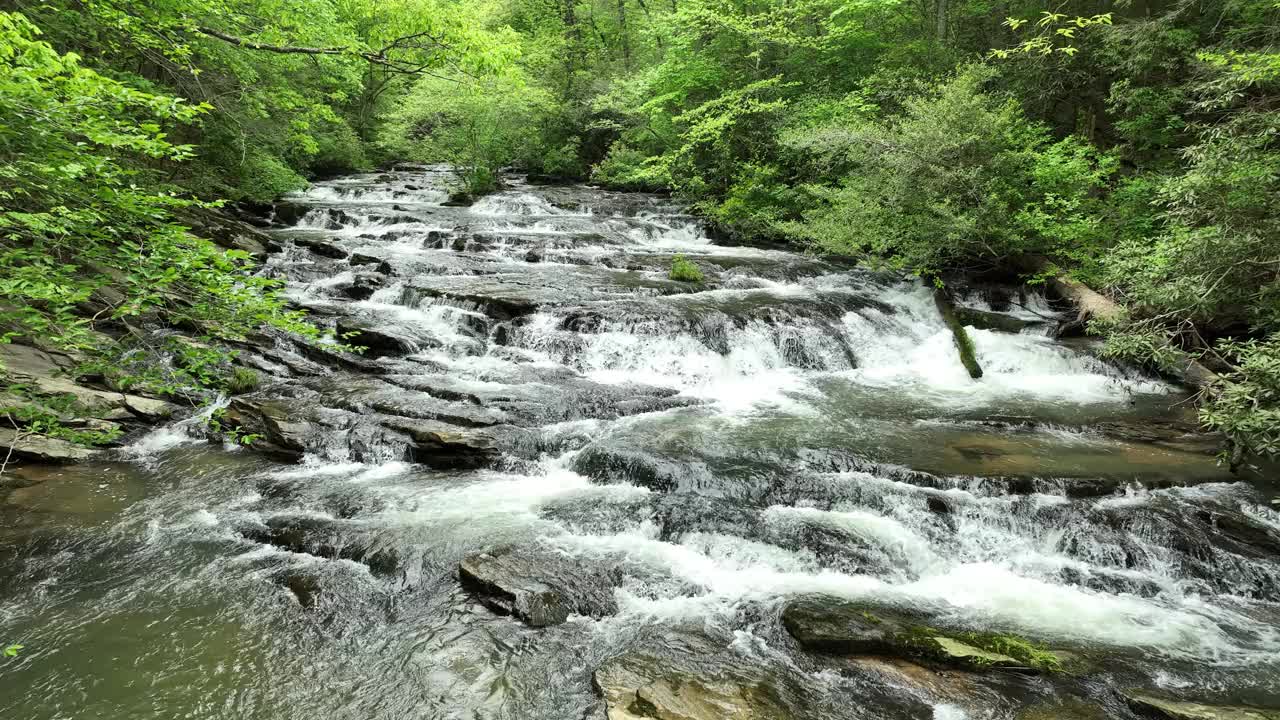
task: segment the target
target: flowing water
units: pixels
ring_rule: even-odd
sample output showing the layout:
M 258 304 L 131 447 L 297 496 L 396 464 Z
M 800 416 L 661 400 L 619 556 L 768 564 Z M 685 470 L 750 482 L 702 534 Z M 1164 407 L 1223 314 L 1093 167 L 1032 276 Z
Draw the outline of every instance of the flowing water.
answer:
M 793 252 L 715 244 L 682 208 L 663 197 L 516 183 L 468 208 L 445 207 L 447 174 L 435 167 L 322 182 L 281 208 L 268 272 L 287 281 L 289 298 L 371 350 L 338 365 L 281 340 L 245 351 L 269 381 L 262 391 L 305 427 L 296 464 L 203 441 L 194 421 L 154 431 L 111 462 L 44 471 L 0 504 L 0 641 L 25 645 L 19 657 L 0 661 L 0 718 L 604 718 L 595 670 L 620 657 L 646 658 L 658 671 L 724 678 L 754 673 L 767 678 L 797 718 L 1009 717 L 1053 694 L 1045 684 L 991 685 L 964 698 L 827 664 L 798 650 L 777 619 L 787 599 L 814 592 L 925 611 L 939 623 L 1021 635 L 1099 661 L 1075 694 L 1108 709 L 1110 688 L 1139 688 L 1232 703 L 1280 703 L 1280 520 L 1268 485 L 1227 475 L 1210 456 L 1123 432 L 1189 413 L 1184 393 L 1049 338 L 1059 314 L 1038 295 L 961 294 L 961 303 L 1026 321 L 1021 333 L 972 330 L 984 378 L 968 378 L 927 288 Z M 533 574 L 573 568 L 600 610 L 542 629 L 493 613 L 458 584 L 457 563 L 477 551 L 509 552 Z M 481 462 L 447 461 L 415 449 L 405 422 L 445 423 L 490 438 L 498 449 Z M 666 279 L 675 252 L 702 266 L 708 282 L 696 285 Z

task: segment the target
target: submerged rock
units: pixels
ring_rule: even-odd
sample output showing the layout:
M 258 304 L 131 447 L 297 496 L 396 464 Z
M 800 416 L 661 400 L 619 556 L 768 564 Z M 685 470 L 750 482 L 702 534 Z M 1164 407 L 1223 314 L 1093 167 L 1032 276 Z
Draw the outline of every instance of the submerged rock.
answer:
M 1124 698 L 1133 711 L 1147 717 L 1163 720 L 1280 720 L 1280 709 L 1266 709 L 1238 706 L 1209 705 L 1137 693 L 1124 694 Z
M 691 677 L 676 673 L 663 673 L 653 664 L 636 662 L 630 657 L 614 661 L 597 670 L 594 676 L 594 684 L 604 699 L 607 720 L 722 720 L 729 717 L 738 720 L 791 720 L 794 716 L 776 700 L 769 685 L 744 683 L 722 678 Z

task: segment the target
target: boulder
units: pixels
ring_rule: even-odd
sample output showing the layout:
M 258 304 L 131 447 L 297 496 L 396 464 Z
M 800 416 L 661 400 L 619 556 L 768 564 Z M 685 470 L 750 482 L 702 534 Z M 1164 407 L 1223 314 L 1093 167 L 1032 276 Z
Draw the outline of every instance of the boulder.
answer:
M 487 607 L 500 614 L 513 616 L 533 627 L 544 627 L 564 623 L 571 614 L 579 614 L 598 618 L 615 613 L 617 608 L 611 591 L 619 578 L 604 578 L 599 571 L 550 548 L 535 546 L 520 548 L 508 546 L 468 556 L 459 565 L 459 578 L 464 588 L 471 592 Z
M 263 525 L 241 528 L 241 535 L 251 540 L 301 554 L 307 554 L 328 559 L 342 559 L 360 563 L 369 567 L 372 572 L 382 575 L 393 575 L 401 571 L 402 561 L 398 556 L 358 526 L 354 526 L 348 522 L 319 517 L 286 515 L 269 518 Z
M 271 216 L 272 221 L 279 225 L 286 226 L 294 226 L 314 208 L 304 204 L 293 202 L 284 201 L 275 204 L 272 211 Z
M 1133 711 L 1141 716 L 1163 720 L 1280 720 L 1280 709 L 1267 709 L 1238 706 L 1211 705 L 1162 697 L 1139 693 L 1122 694 L 1126 702 Z
M 336 331 L 345 343 L 366 348 L 365 355 L 373 358 L 386 356 L 411 354 L 417 351 L 417 346 L 412 340 L 378 328 L 362 320 L 354 318 L 345 318 L 338 321 Z
M 352 283 L 339 289 L 340 294 L 348 298 L 359 301 L 368 300 L 379 289 L 386 285 L 386 277 L 380 273 L 360 272 L 355 274 Z
M 462 428 L 442 422 L 398 417 L 388 417 L 381 422 L 384 427 L 407 436 L 411 442 L 407 455 L 407 460 L 424 464 L 437 469 L 472 469 L 494 465 L 501 457 L 503 449 L 513 449 L 522 432 L 517 428 L 506 426 L 483 428 Z
M 335 259 L 345 259 L 349 257 L 348 251 L 331 242 L 315 238 L 305 237 L 294 237 L 293 241 L 295 245 L 305 248 L 318 255 Z
M 239 429 L 244 434 L 261 436 L 253 447 L 290 460 L 300 460 L 307 448 L 306 439 L 316 434 L 316 427 L 292 407 L 282 402 L 253 397 L 238 397 L 231 402 L 226 409 L 223 422 L 227 427 Z

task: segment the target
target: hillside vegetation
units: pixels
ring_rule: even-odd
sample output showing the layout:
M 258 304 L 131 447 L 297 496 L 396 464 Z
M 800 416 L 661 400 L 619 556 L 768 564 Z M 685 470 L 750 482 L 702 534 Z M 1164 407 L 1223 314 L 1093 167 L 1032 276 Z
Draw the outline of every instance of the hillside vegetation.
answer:
M 26 338 L 76 351 L 108 378 L 180 392 L 228 385 L 230 356 L 222 344 L 265 324 L 315 334 L 274 295 L 271 281 L 250 275 L 251 258 L 191 234 L 187 214 L 224 203 L 255 207 L 322 175 L 372 168 L 394 160 L 447 161 L 458 167 L 459 190 L 474 195 L 495 189 L 507 165 L 552 178 L 593 180 L 613 187 L 673 191 L 731 237 L 792 243 L 935 279 L 954 273 L 983 273 L 1038 282 L 1061 277 L 1101 292 L 1120 306 L 1089 323 L 1111 356 L 1176 375 L 1194 358 L 1221 377 L 1203 388 L 1202 421 L 1232 439 L 1237 459 L 1280 453 L 1280 4 L 1273 0 L 1064 2 L 1047 11 L 1043 3 L 942 0 L 495 0 L 481 3 L 438 0 L 238 0 L 67 2 L 11 3 L 0 17 L 0 264 L 0 319 L 8 339 Z M 154 322 L 185 328 L 197 343 L 160 348 L 135 329 Z

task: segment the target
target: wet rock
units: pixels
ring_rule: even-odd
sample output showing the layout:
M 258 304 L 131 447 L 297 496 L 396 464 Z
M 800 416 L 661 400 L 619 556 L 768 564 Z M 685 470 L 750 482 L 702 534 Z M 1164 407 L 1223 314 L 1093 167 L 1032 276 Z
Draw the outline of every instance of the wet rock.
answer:
M 534 627 L 544 627 L 564 623 L 571 614 L 579 614 L 598 618 L 615 613 L 617 608 L 611 591 L 619 578 L 603 577 L 598 568 L 593 568 L 548 548 L 536 547 L 522 548 L 504 547 L 466 557 L 459 565 L 459 578 L 464 588 L 473 593 L 487 607 L 500 614 L 511 615 Z
M 1110 720 L 1117 716 L 1099 704 L 1090 703 L 1075 699 L 1069 698 L 1042 701 L 1024 709 L 1015 716 L 1014 720 Z
M 352 283 L 343 287 L 338 291 L 344 296 L 359 301 L 367 300 L 378 290 L 386 285 L 386 277 L 379 273 L 369 273 L 361 272 L 354 275 Z
M 302 237 L 292 237 L 294 244 L 306 248 L 313 253 L 321 256 L 340 260 L 348 258 L 349 254 L 348 251 L 331 242 L 314 238 Z
M 1280 720 L 1280 709 L 1266 709 L 1238 706 L 1209 705 L 1138 693 L 1122 694 L 1130 707 L 1134 712 L 1146 717 L 1167 720 Z
M 604 699 L 607 720 L 722 720 L 729 717 L 738 720 L 789 720 L 794 717 L 773 695 L 771 688 L 765 684 L 746 684 L 718 678 L 693 677 L 663 672 L 648 663 L 640 664 L 625 658 L 611 662 L 597 671 L 593 678 L 596 689 Z
M 892 656 L 904 654 L 905 650 L 896 637 L 907 632 L 912 623 L 902 622 L 892 616 L 882 617 L 863 606 L 827 597 L 813 597 L 790 602 L 783 611 L 782 622 L 787 631 L 805 649 L 821 653 L 855 655 L 885 655 Z
M 1130 442 L 1151 444 L 1179 451 L 1202 454 L 1216 455 L 1225 445 L 1225 439 L 1221 434 L 1204 432 L 1195 423 L 1172 420 L 1144 419 L 1140 421 L 1104 421 L 1093 424 L 1090 428 L 1110 438 Z
M 1280 533 L 1270 527 L 1254 521 L 1245 515 L 1234 511 L 1203 509 L 1196 513 L 1198 518 L 1232 540 L 1247 546 L 1257 549 L 1270 556 L 1280 555 Z
M 11 451 L 14 459 L 31 462 L 62 464 L 85 461 L 100 455 L 102 451 L 59 439 L 38 435 L 24 433 L 20 434 L 13 429 L 0 429 L 0 460 Z
M 509 426 L 499 426 L 480 429 L 459 427 L 440 422 L 402 418 L 385 418 L 381 421 L 385 427 L 408 436 L 411 440 L 406 459 L 440 469 L 471 469 L 491 466 L 500 459 L 504 449 L 520 454 L 521 444 L 532 444 L 533 440 L 525 431 Z
M 603 702 L 603 718 L 610 720 L 779 720 L 850 717 L 850 708 L 857 708 L 858 716 L 894 718 L 928 717 L 929 707 L 918 700 L 902 701 L 889 695 L 892 689 L 865 684 L 855 690 L 844 682 L 816 682 L 811 669 L 776 661 L 776 652 L 756 652 L 754 647 L 744 647 L 739 643 L 752 637 L 748 632 L 731 639 L 689 627 L 668 626 L 656 634 L 640 638 L 623 654 L 609 659 L 598 668 L 593 677 L 593 685 Z
M 411 287 L 424 296 L 474 303 L 486 309 L 488 314 L 498 320 L 508 320 L 530 314 L 541 307 L 566 305 L 599 300 L 619 299 L 687 293 L 690 289 L 683 284 L 642 274 L 624 272 L 592 267 L 567 268 L 534 264 L 523 272 L 493 274 L 480 276 L 439 275 L 415 278 Z
M 370 570 L 381 575 L 398 575 L 402 568 L 402 561 L 392 549 L 379 542 L 377 538 L 346 522 L 319 517 L 290 515 L 270 518 L 262 526 L 241 528 L 241 534 L 251 540 L 297 553 L 313 555 L 321 558 L 350 560 L 368 566 Z
M 1038 323 L 1033 322 L 1002 313 L 987 311 L 956 305 L 954 309 L 955 318 L 963 325 L 977 329 L 1016 334 Z
M 300 605 L 305 608 L 314 608 L 322 591 L 322 583 L 314 575 L 299 571 L 290 571 L 285 573 L 281 580 L 283 585 L 292 593 Z
M 206 238 L 225 248 L 245 252 L 259 262 L 265 261 L 267 254 L 267 246 L 270 241 L 270 237 L 256 227 L 223 211 L 203 208 L 186 208 L 179 213 L 181 221 L 189 227 L 195 235 Z
M 284 226 L 294 226 L 314 208 L 310 206 L 300 203 L 284 201 L 275 204 L 271 217 L 276 224 Z
M 344 375 L 321 378 L 309 381 L 307 385 L 322 395 L 331 406 L 357 413 L 373 412 L 385 415 L 424 420 L 434 420 L 453 425 L 470 428 L 488 427 L 511 423 L 512 419 L 508 413 L 470 401 L 437 397 L 427 392 L 400 387 L 377 379 Z
M 446 374 L 390 375 L 387 380 L 403 388 L 427 393 L 436 398 L 469 403 L 506 415 L 512 424 L 528 427 L 563 421 L 591 418 L 610 419 L 686 406 L 696 403 L 694 399 L 677 396 L 675 390 L 644 385 L 610 385 L 593 382 L 568 371 L 543 368 L 526 367 L 506 384 L 491 381 L 480 385 Z
M 373 358 L 395 355 L 410 354 L 417 351 L 417 346 L 412 340 L 378 328 L 366 320 L 348 317 L 337 321 L 336 330 L 340 338 L 347 344 L 366 348 L 364 355 Z
M 790 602 L 783 611 L 782 622 L 789 634 L 807 650 L 834 655 L 869 655 L 918 659 L 973 670 L 999 669 L 1036 672 L 1030 661 L 1016 658 L 990 647 L 979 647 L 983 642 L 976 636 L 960 636 L 928 626 L 928 617 L 903 610 L 863 604 L 826 596 L 811 596 Z
M 239 429 L 244 435 L 258 435 L 261 439 L 253 443 L 254 448 L 291 460 L 300 460 L 307 448 L 307 439 L 316 435 L 318 431 L 312 423 L 287 403 L 256 397 L 237 397 L 228 406 L 224 415 L 224 423 L 227 427 Z
M 363 253 L 355 252 L 350 255 L 348 261 L 352 266 L 371 265 L 377 265 L 383 261 L 382 258 Z

